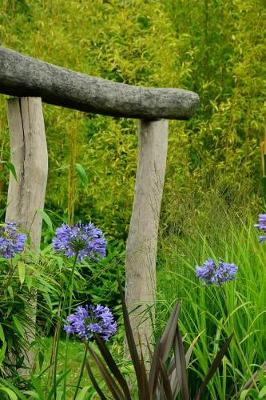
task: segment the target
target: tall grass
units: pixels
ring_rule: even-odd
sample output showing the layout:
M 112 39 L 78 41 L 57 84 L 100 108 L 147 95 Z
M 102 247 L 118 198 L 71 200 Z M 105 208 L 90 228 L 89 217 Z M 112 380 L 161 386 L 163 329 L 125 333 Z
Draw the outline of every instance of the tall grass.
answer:
M 174 235 L 162 240 L 158 277 L 158 325 L 163 324 L 171 306 L 177 298 L 182 300 L 181 328 L 186 341 L 189 345 L 196 336 L 200 335 L 194 351 L 194 360 L 190 366 L 190 377 L 195 383 L 196 389 L 198 379 L 203 376 L 219 346 L 219 342 L 226 336 L 234 332 L 234 338 L 230 346 L 228 356 L 224 358 L 222 367 L 209 384 L 205 399 L 232 399 L 254 372 L 263 362 L 265 357 L 266 295 L 265 265 L 266 255 L 266 245 L 258 244 L 258 233 L 253 226 L 255 221 L 251 219 L 245 223 L 237 216 L 233 217 L 224 212 L 222 220 L 213 220 L 213 229 L 204 227 L 193 227 L 193 231 L 190 236 L 179 237 Z M 205 286 L 195 277 L 195 266 L 203 263 L 209 257 L 216 259 L 221 258 L 228 262 L 235 263 L 239 268 L 236 281 L 227 283 L 221 287 Z M 224 229 L 219 229 L 220 221 Z

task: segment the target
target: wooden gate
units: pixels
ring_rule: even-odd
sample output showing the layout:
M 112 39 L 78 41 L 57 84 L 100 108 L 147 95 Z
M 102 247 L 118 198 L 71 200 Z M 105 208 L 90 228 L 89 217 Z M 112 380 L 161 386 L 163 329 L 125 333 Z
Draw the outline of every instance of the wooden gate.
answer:
M 194 113 L 199 102 L 198 94 L 180 89 L 164 88 L 146 88 L 117 83 L 75 72 L 25 56 L 8 49 L 0 48 L 0 93 L 17 97 L 8 101 L 8 115 L 10 130 L 11 157 L 18 174 L 18 182 L 11 175 L 10 180 L 6 218 L 20 222 L 30 235 L 34 249 L 38 250 L 41 232 L 41 219 L 36 210 L 43 209 L 47 176 L 47 152 L 42 112 L 41 101 L 86 112 L 115 116 L 140 119 L 139 128 L 139 148 L 134 201 L 126 248 L 126 300 L 129 308 L 133 330 L 137 344 L 141 338 L 141 344 L 145 347 L 152 334 L 152 320 L 143 314 L 146 309 L 153 316 L 156 297 L 156 266 L 157 238 L 166 164 L 168 136 L 168 119 L 189 119 Z

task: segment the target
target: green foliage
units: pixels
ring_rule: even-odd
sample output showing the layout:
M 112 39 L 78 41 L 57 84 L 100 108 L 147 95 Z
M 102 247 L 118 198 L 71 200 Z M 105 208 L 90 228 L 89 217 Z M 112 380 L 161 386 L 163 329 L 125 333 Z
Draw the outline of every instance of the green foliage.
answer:
M 115 81 L 141 85 L 182 87 L 194 90 L 200 94 L 201 106 L 195 117 L 189 122 L 172 122 L 170 129 L 169 152 L 163 211 L 164 227 L 172 231 L 184 216 L 194 218 L 193 210 L 205 202 L 205 196 L 214 191 L 224 198 L 228 205 L 241 210 L 258 206 L 258 196 L 261 192 L 259 144 L 264 128 L 265 71 L 263 61 L 265 50 L 263 35 L 265 28 L 265 11 L 262 0 L 228 1 L 224 2 L 211 0 L 186 2 L 182 0 L 146 1 L 59 0 L 55 3 L 51 0 L 43 2 L 38 0 L 0 0 L 0 41 L 3 45 L 50 62 Z M 114 119 L 110 117 L 83 115 L 76 112 L 50 106 L 44 106 L 50 165 L 46 208 L 62 213 L 73 212 L 69 204 L 74 202 L 76 210 L 76 219 L 92 219 L 114 238 L 125 238 L 131 210 L 136 163 L 136 125 L 132 120 Z M 3 96 L 0 100 L 0 150 L 2 159 L 8 160 L 8 140 L 5 102 Z M 5 206 L 6 176 L 1 201 Z
M 266 372 L 265 374 L 266 363 L 264 363 L 262 367 L 256 371 L 254 375 L 252 377 L 249 382 L 246 383 L 244 387 L 239 396 L 239 400 L 257 400 L 264 399 L 266 396 Z
M 42 265 L 37 262 L 37 258 L 31 254 L 20 257 L 15 257 L 11 262 L 1 258 L 0 261 L 0 327 L 0 375 L 17 377 L 18 369 L 24 367 L 26 360 L 25 356 L 29 350 L 29 343 L 27 337 L 32 337 L 35 330 L 35 320 L 34 313 L 35 297 L 37 292 L 42 301 L 42 306 L 38 308 L 38 318 L 51 320 L 52 310 L 50 298 L 59 290 L 58 284 L 46 270 L 42 269 Z
M 124 296 L 120 287 L 122 302 L 123 317 L 125 330 L 129 351 L 134 369 L 134 384 L 129 385 L 105 343 L 98 335 L 95 335 L 95 340 L 99 349 L 101 357 L 94 351 L 89 344 L 85 344 L 87 350 L 96 364 L 109 391 L 116 400 L 130 400 L 135 398 L 136 386 L 139 400 L 162 400 L 160 399 L 175 400 L 180 393 L 182 400 L 190 400 L 189 389 L 187 374 L 187 368 L 189 364 L 192 351 L 197 339 L 193 341 L 187 352 L 185 353 L 182 337 L 180 333 L 178 321 L 180 308 L 180 304 L 175 304 L 161 336 L 153 350 L 149 346 L 150 358 L 149 356 L 150 363 L 149 372 L 146 371 L 147 363 L 142 352 L 144 349 L 137 347 L 134 338 L 126 305 Z M 205 377 L 203 377 L 202 382 L 196 395 L 195 400 L 200 400 L 208 383 L 211 379 L 219 367 L 228 348 L 233 335 L 231 335 L 225 342 L 215 357 Z M 101 399 L 107 399 L 105 392 L 100 389 L 88 361 L 86 365 L 92 383 Z
M 224 359 L 220 372 L 208 386 L 208 392 L 204 398 L 222 400 L 226 398 L 234 398 L 244 384 L 264 361 L 266 315 L 265 310 L 266 293 L 265 280 L 265 246 L 259 244 L 252 220 L 249 224 L 244 223 L 239 219 L 232 220 L 232 215 L 225 214 L 219 204 L 214 222 L 201 228 L 194 225 L 190 230 L 190 236 L 183 236 L 172 235 L 162 242 L 158 274 L 158 330 L 165 314 L 177 299 L 182 299 L 182 313 L 180 317 L 180 328 L 183 333 L 187 333 L 185 340 L 189 344 L 199 332 L 200 336 L 194 351 L 195 359 L 192 363 L 189 375 L 193 381 L 196 388 L 209 366 L 213 355 L 216 351 L 222 337 L 234 332 L 234 339 L 231 344 L 228 354 Z M 195 276 L 195 266 L 201 264 L 209 257 L 216 259 L 221 258 L 228 262 L 234 262 L 239 268 L 236 281 L 220 287 L 205 286 L 199 282 Z
M 263 246 L 259 246 L 251 228 L 245 227 L 251 209 L 254 214 L 261 205 L 261 182 L 259 144 L 264 131 L 265 67 L 265 12 L 263 0 L 205 0 L 201 2 L 194 0 L 150 0 L 79 0 L 0 0 L 0 44 L 55 64 L 116 81 L 140 85 L 182 87 L 198 92 L 201 98 L 200 108 L 191 122 L 170 122 L 169 151 L 162 214 L 158 275 L 159 302 L 157 323 L 163 325 L 171 305 L 178 297 L 183 300 L 180 326 L 187 345 L 201 332 L 195 348 L 195 359 L 189 369 L 189 379 L 195 383 L 195 391 L 206 372 L 222 338 L 234 331 L 235 338 L 219 372 L 209 384 L 207 398 L 224 399 L 226 395 L 232 398 L 263 362 L 265 315 L 265 254 Z M 92 220 L 101 227 L 108 237 L 125 239 L 132 204 L 137 155 L 136 121 L 82 114 L 44 104 L 44 111 L 50 164 L 44 221 L 48 228 L 43 232 L 44 244 L 50 243 L 53 227 L 73 216 L 74 207 L 76 220 Z M 2 373 L 9 374 L 6 362 L 7 349 L 13 350 L 24 346 L 22 334 L 29 322 L 25 312 L 32 288 L 37 289 L 39 298 L 38 322 L 44 332 L 55 329 L 62 293 L 67 286 L 71 266 L 52 254 L 49 247 L 43 247 L 38 263 L 31 257 L 15 265 L 14 278 L 1 297 L 0 359 L 2 363 Z M 110 305 L 117 304 L 118 294 L 115 279 L 117 269 L 122 270 L 123 249 L 115 251 L 111 245 L 108 258 L 97 265 L 82 264 L 75 274 L 74 303 L 91 299 L 98 302 L 105 300 Z M 194 266 L 211 255 L 232 261 L 239 266 L 239 279 L 223 288 L 204 288 L 194 278 Z M 9 161 L 9 146 L 5 96 L 0 97 L 0 215 L 2 219 L 6 205 L 7 179 L 14 171 Z M 261 398 L 265 385 L 262 379 L 261 385 L 241 394 L 243 398 Z M 12 399 L 11 391 L 21 398 L 18 390 L 1 382 L 2 395 Z M 36 378 L 29 389 L 41 394 L 43 378 Z M 1 277 L 5 282 L 9 267 L 1 263 Z
M 87 263 L 83 262 L 80 266 L 79 272 L 84 280 L 82 285 L 78 287 L 77 297 L 80 302 L 84 301 L 85 302 L 95 304 L 103 304 L 109 307 L 113 310 L 117 310 L 118 315 L 120 315 L 119 306 L 120 302 L 120 298 L 117 280 L 119 276 L 123 278 L 124 274 L 125 255 L 124 243 L 115 241 L 108 244 L 107 251 L 107 256 L 96 263 L 91 262 Z

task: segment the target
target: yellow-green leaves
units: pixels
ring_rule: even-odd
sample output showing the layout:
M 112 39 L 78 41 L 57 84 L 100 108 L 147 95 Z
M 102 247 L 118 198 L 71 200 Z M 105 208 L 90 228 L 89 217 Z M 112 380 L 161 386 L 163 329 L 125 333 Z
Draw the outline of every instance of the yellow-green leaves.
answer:
M 7 345 L 5 338 L 5 336 L 3 328 L 1 324 L 0 325 L 0 341 L 1 339 L 0 346 L 0 367 L 1 369 L 1 365 L 5 357 Z
M 0 386 L 0 391 L 8 395 L 8 398 L 11 400 L 17 400 L 18 398 L 16 394 L 10 389 L 6 387 L 2 386 Z
M 26 268 L 26 264 L 22 261 L 18 261 L 17 265 L 18 273 L 19 280 L 21 285 L 23 284 L 25 280 Z

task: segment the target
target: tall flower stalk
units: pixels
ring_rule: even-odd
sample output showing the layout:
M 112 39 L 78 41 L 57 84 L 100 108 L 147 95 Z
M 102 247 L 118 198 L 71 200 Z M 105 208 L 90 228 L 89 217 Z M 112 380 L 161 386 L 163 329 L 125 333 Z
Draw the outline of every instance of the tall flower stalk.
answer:
M 64 224 L 57 229 L 52 242 L 54 251 L 62 254 L 68 258 L 73 258 L 73 262 L 68 286 L 67 288 L 68 302 L 67 306 L 65 303 L 66 296 L 64 296 L 62 311 L 64 313 L 65 305 L 69 316 L 72 310 L 73 302 L 74 280 L 76 264 L 84 259 L 92 260 L 94 261 L 106 255 L 106 243 L 101 230 L 96 227 L 91 223 L 85 224 L 78 223 L 72 226 Z M 66 397 L 67 367 L 68 360 L 69 333 L 67 333 L 65 345 L 64 370 L 63 399 L 67 398 Z M 57 342 L 56 349 L 54 371 L 54 382 L 55 392 L 54 397 L 56 400 L 56 369 L 58 349 L 58 344 Z M 64 315 L 61 314 L 59 320 L 60 326 Z
M 88 351 L 90 351 L 88 343 L 89 341 L 94 340 L 96 334 L 102 341 L 107 341 L 116 333 L 117 329 L 117 325 L 115 321 L 112 313 L 109 308 L 101 305 L 86 305 L 85 307 L 79 306 L 74 313 L 68 316 L 64 328 L 68 336 L 71 334 L 77 335 L 81 339 L 82 339 L 85 345 L 85 349 L 84 356 L 78 380 L 73 400 L 75 400 L 79 390 L 82 377 L 84 370 L 85 365 Z
M 71 312 L 73 300 L 73 295 L 74 277 L 75 269 L 77 262 L 78 256 L 78 252 L 77 252 L 74 257 L 74 261 L 72 266 L 71 273 L 69 289 L 69 295 L 68 310 L 68 314 Z M 64 372 L 65 376 L 64 377 L 64 382 L 63 397 L 65 400 L 66 390 L 67 370 L 68 357 L 69 339 L 69 334 L 67 334 L 66 338 L 65 347 L 64 366 Z
M 80 390 L 80 385 L 83 375 L 86 363 L 88 350 L 87 346 L 85 344 L 85 349 L 83 358 L 79 375 L 75 391 L 73 398 L 73 400 L 76 400 L 78 394 L 79 388 Z

